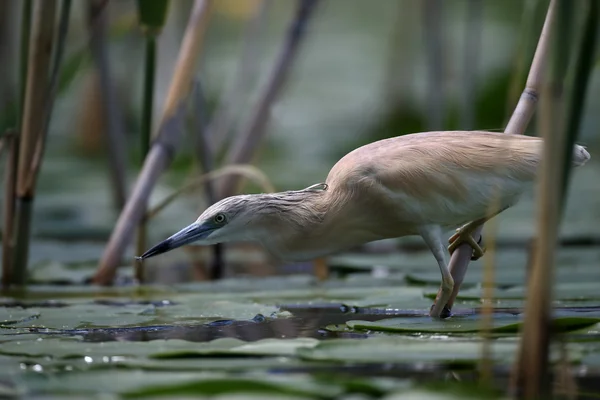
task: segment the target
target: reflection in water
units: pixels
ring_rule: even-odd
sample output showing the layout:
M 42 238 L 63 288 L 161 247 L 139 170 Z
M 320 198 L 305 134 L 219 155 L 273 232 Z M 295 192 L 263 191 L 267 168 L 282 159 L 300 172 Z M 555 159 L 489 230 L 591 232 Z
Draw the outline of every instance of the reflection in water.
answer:
M 343 304 L 293 304 L 281 306 L 282 311 L 288 311 L 293 315 L 288 318 L 269 318 L 259 314 L 249 320 L 216 320 L 205 324 L 160 325 L 108 328 L 97 328 L 62 330 L 35 330 L 38 333 L 82 336 L 85 341 L 95 342 L 114 341 L 147 341 L 161 339 L 177 339 L 195 342 L 204 342 L 226 337 L 249 341 L 254 341 L 271 338 L 287 338 L 308 337 L 320 339 L 339 338 L 366 338 L 373 335 L 381 335 L 381 333 L 357 332 L 335 332 L 323 329 L 329 325 L 345 325 L 346 321 L 355 320 L 376 321 L 389 318 L 427 317 L 427 310 L 382 309 L 350 307 Z M 557 313 L 580 313 L 584 316 L 590 312 L 600 313 L 600 307 L 587 307 L 564 307 L 555 309 Z M 453 316 L 464 317 L 475 315 L 481 311 L 477 308 L 453 309 Z M 517 308 L 495 308 L 495 314 L 520 314 L 524 310 Z M 166 307 L 175 304 L 167 300 L 149 302 L 156 307 Z M 110 300 L 101 300 L 102 304 L 116 306 L 130 305 L 130 302 L 114 302 Z

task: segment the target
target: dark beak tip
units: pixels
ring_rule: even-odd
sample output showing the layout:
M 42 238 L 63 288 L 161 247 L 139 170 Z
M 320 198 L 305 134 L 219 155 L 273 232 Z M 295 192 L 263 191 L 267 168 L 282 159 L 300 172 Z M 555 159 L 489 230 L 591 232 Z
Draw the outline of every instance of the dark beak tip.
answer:
M 171 241 L 168 239 L 156 245 L 148 250 L 140 256 L 136 256 L 135 259 L 139 261 L 164 253 L 172 249 Z

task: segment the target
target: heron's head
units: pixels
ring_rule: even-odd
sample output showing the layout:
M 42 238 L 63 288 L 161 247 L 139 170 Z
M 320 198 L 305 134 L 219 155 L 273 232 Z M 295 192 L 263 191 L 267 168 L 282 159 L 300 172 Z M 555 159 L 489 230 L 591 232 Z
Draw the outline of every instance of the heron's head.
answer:
M 190 243 L 194 242 L 200 245 L 209 245 L 237 241 L 263 241 L 267 236 L 278 234 L 277 230 L 302 224 L 304 219 L 320 218 L 317 210 L 307 205 L 305 201 L 308 194 L 326 190 L 326 185 L 318 184 L 303 190 L 269 194 L 238 195 L 226 198 L 212 205 L 201 214 L 196 221 L 148 250 L 139 259 L 144 259 L 164 253 Z

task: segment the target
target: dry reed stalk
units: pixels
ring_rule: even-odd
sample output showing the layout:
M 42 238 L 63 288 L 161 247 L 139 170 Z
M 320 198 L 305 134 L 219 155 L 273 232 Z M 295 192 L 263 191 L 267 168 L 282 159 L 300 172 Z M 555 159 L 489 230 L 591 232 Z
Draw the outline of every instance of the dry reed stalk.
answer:
M 298 52 L 301 42 L 305 35 L 306 27 L 312 15 L 318 0 L 299 0 L 295 16 L 290 25 L 283 43 L 278 54 L 272 71 L 266 84 L 259 95 L 257 103 L 251 113 L 249 122 L 243 126 L 236 136 L 225 158 L 227 164 L 246 164 L 251 161 L 265 133 L 271 106 L 281 91 Z M 239 176 L 227 176 L 219 182 L 217 192 L 218 198 L 224 198 L 237 192 L 240 181 Z
M 203 41 L 211 13 L 213 0 L 195 0 L 189 22 L 184 36 L 169 90 L 167 94 L 161 119 L 159 125 L 160 126 L 176 112 L 182 99 L 187 96 L 192 86 L 194 69 L 198 56 L 201 54 Z M 156 136 L 161 132 L 157 131 Z
M 10 57 L 12 48 L 12 35 L 10 31 L 11 25 L 10 20 L 14 15 L 14 10 L 17 6 L 16 2 L 3 0 L 0 3 L 0 60 L 6 60 Z M 14 94 L 14 87 L 11 79 L 2 79 L 0 82 L 0 109 L 7 110 Z M 8 77 L 12 75 L 11 67 L 9 63 L 3 61 L 0 65 L 0 76 L 4 77 Z
M 496 247 L 497 218 L 492 218 L 485 227 L 485 232 L 488 239 L 486 243 L 487 251 L 487 257 L 484 258 L 483 291 L 483 304 L 481 308 L 481 321 L 482 327 L 481 332 L 481 336 L 483 340 L 482 351 L 482 355 L 480 359 L 480 384 L 485 387 L 490 387 L 493 383 L 493 365 L 492 342 L 491 330 L 493 326 L 494 308 L 493 302 L 495 275 L 495 266 L 494 259 Z M 490 206 L 490 213 L 499 207 L 499 189 L 496 189 L 495 201 Z
M 444 85 L 444 53 L 443 12 L 444 2 L 441 0 L 425 0 L 422 4 L 423 8 L 422 11 L 424 20 L 425 34 L 425 48 L 428 67 L 428 82 L 429 86 L 428 93 L 428 108 L 426 126 L 428 131 L 435 131 L 442 130 L 444 125 L 445 111 L 445 95 L 446 91 Z
M 558 238 L 562 184 L 564 149 L 566 142 L 566 131 L 564 123 L 564 105 L 563 82 L 569 59 L 569 42 L 571 7 L 570 0 L 552 0 L 551 7 L 554 7 L 557 21 L 552 37 L 553 48 L 551 68 L 543 83 L 538 118 L 538 126 L 544 140 L 543 155 L 540 168 L 540 183 L 537 189 L 537 228 L 535 252 L 533 256 L 533 266 L 528 282 L 528 296 L 524 314 L 525 320 L 520 347 L 518 362 L 513 372 L 514 391 L 519 398 L 545 398 L 550 395 L 548 355 L 552 332 L 552 301 L 554 281 L 555 255 Z
M 541 86 L 542 74 L 547 63 L 547 56 L 549 45 L 549 35 L 554 19 L 555 0 L 551 0 L 546 17 L 531 66 L 525 88 L 513 113 L 505 129 L 505 134 L 524 134 L 534 112 Z M 453 305 L 467 270 L 472 254 L 472 248 L 467 244 L 463 244 L 456 249 L 451 258 L 449 264 L 449 268 L 454 279 L 454 289 L 447 305 L 450 310 Z M 473 237 L 479 240 L 483 226 L 481 226 L 473 232 Z
M 32 164 L 34 160 L 37 147 L 42 135 L 46 135 L 44 118 L 39 118 L 46 115 L 45 109 L 48 105 L 49 74 L 54 42 L 56 0 L 35 0 L 33 4 L 31 31 L 29 39 L 29 48 L 27 76 L 23 105 L 22 126 L 20 134 L 16 191 L 17 198 L 15 205 L 16 221 L 14 235 L 15 248 L 12 257 L 11 278 L 13 283 L 20 284 L 25 283 L 29 247 L 31 220 L 35 188 L 30 177 Z
M 60 69 L 66 44 L 66 38 L 68 31 L 72 0 L 63 0 L 60 13 L 58 33 L 56 43 L 56 49 L 50 75 L 50 79 L 46 101 L 45 113 L 42 117 L 43 124 L 43 133 L 38 138 L 34 156 L 31 165 L 28 184 L 29 187 L 34 188 L 36 184 L 40 169 L 42 164 L 48 130 L 50 123 L 53 108 L 58 89 L 59 77 Z
M 2 284 L 5 289 L 10 285 L 12 273 L 12 255 L 14 247 L 13 235 L 14 229 L 14 215 L 15 201 L 16 177 L 18 158 L 18 137 L 14 132 L 5 134 L 3 140 L 7 149 L 8 156 L 6 160 L 5 176 L 4 203 L 3 215 L 4 213 L 2 247 Z
M 543 12 L 546 2 L 541 0 L 525 0 L 523 3 L 523 10 L 518 41 L 516 55 L 514 61 L 514 66 L 510 80 L 506 106 L 506 110 L 507 116 L 512 115 L 514 105 L 518 100 L 519 96 L 522 91 L 522 83 L 525 79 L 525 75 L 527 72 L 529 57 L 535 50 L 536 43 L 535 38 L 543 22 L 539 16 Z
M 120 211 L 124 206 L 127 198 L 126 169 L 126 145 L 122 114 L 114 88 L 114 84 L 111 74 L 107 46 L 108 12 L 108 0 L 92 0 L 89 2 L 88 21 L 91 35 L 90 40 L 92 56 L 98 73 L 101 98 L 106 130 L 106 144 L 108 153 L 110 173 L 112 184 L 114 208 Z
M 569 99 L 567 103 L 568 110 L 566 111 L 565 124 L 564 130 L 567 132 L 569 145 L 564 147 L 564 163 L 563 168 L 565 172 L 563 176 L 561 202 L 561 214 L 564 210 L 564 206 L 566 194 L 568 189 L 569 175 L 572 163 L 572 153 L 571 149 L 579 132 L 587 93 L 588 84 L 594 64 L 594 52 L 596 48 L 598 22 L 600 5 L 598 1 L 594 0 L 587 0 L 585 5 L 581 9 L 583 22 L 580 26 L 580 32 L 577 38 L 578 42 L 575 52 L 574 60 L 575 64 L 571 70 L 567 77 L 569 90 Z
M 136 226 L 144 215 L 144 209 L 153 188 L 160 175 L 171 161 L 181 139 L 181 124 L 183 117 L 184 104 L 192 84 L 192 76 L 195 64 L 201 52 L 203 41 L 208 24 L 213 0 L 195 0 L 186 29 L 165 103 L 155 140 L 145 160 L 142 170 L 131 195 L 121 213 L 100 261 L 99 267 L 93 279 L 94 283 L 106 285 L 111 284 L 124 252 L 131 240 Z
M 17 106 L 17 130 L 13 132 L 13 137 L 10 143 L 9 156 L 5 173 L 5 196 L 4 211 L 6 216 L 4 220 L 3 231 L 3 272 L 3 283 L 6 288 L 12 281 L 12 276 L 13 260 L 15 244 L 15 223 L 16 193 L 17 177 L 19 154 L 19 133 L 21 129 L 21 118 L 23 113 L 27 80 L 30 34 L 31 28 L 32 0 L 22 0 L 20 35 L 19 64 L 19 93 Z

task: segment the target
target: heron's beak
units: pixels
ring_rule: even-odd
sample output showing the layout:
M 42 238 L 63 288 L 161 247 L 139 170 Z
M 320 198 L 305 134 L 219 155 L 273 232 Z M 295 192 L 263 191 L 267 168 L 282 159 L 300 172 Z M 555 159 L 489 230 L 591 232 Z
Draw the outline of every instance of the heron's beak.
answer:
M 145 252 L 142 256 L 136 257 L 136 259 L 141 260 L 155 256 L 169 251 L 190 243 L 206 238 L 210 233 L 216 229 L 215 227 L 197 223 L 194 223 L 174 234 L 168 238 L 154 246 Z

